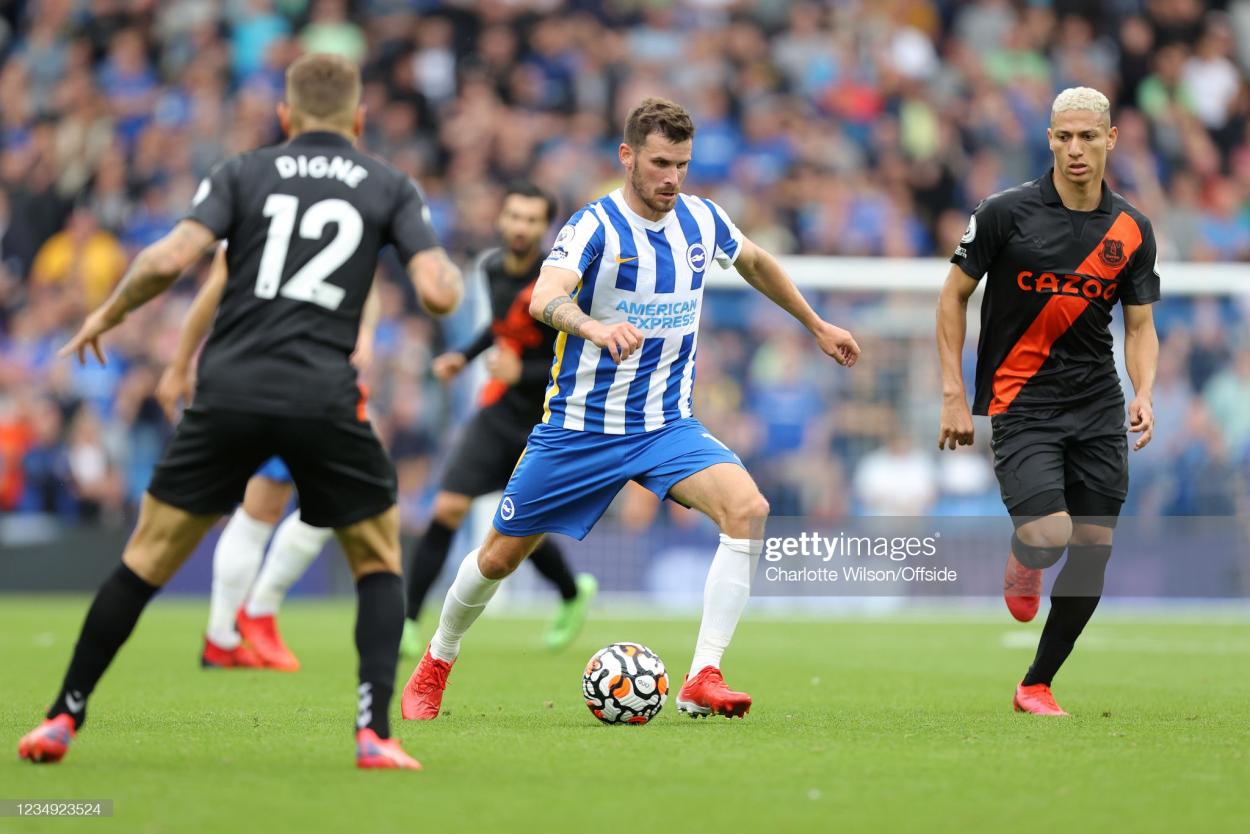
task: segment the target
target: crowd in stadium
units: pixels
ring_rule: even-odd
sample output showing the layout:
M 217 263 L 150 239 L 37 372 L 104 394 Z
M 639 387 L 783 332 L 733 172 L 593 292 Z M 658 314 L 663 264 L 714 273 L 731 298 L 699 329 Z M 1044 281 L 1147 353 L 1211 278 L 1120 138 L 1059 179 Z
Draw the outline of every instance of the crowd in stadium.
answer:
M 436 3 L 429 0 L 29 0 L 0 9 L 0 511 L 120 524 L 134 508 L 171 429 L 151 395 L 200 276 L 140 311 L 106 340 L 109 363 L 82 367 L 53 356 L 82 316 L 109 294 L 132 255 L 180 219 L 201 177 L 221 158 L 281 139 L 275 113 L 285 66 L 302 50 L 340 52 L 365 63 L 366 147 L 418 178 L 446 248 L 464 265 L 494 241 L 494 222 L 506 181 L 527 178 L 557 194 L 564 214 L 615 186 L 621 117 L 644 94 L 666 95 L 690 107 L 698 127 L 687 190 L 716 198 L 750 237 L 777 254 L 948 256 L 980 198 L 1046 171 L 1048 107 L 1058 88 L 1091 85 L 1110 95 L 1120 136 L 1108 173 L 1115 187 L 1153 219 L 1163 261 L 1250 261 L 1250 1 L 1202 3 L 1197 0 L 788 2 L 780 0 L 529 0 Z M 940 390 L 930 326 L 874 333 L 874 322 L 926 316 L 924 297 L 818 294 L 817 302 L 855 330 L 866 353 L 854 372 L 836 373 L 799 331 L 745 293 L 710 292 L 698 357 L 696 414 L 744 458 L 778 515 L 1002 513 L 984 445 L 939 461 L 934 446 Z M 1192 514 L 1250 512 L 1250 306 L 1228 298 L 1164 302 L 1155 443 L 1133 458 L 1134 488 L 1125 511 Z M 421 315 L 393 260 L 383 272 L 383 318 L 369 379 L 376 427 L 397 461 L 405 523 L 419 530 L 450 425 L 472 405 L 468 390 L 443 388 L 427 371 L 433 352 L 469 341 L 472 309 L 440 328 Z M 625 501 L 624 517 L 649 520 L 651 509 Z

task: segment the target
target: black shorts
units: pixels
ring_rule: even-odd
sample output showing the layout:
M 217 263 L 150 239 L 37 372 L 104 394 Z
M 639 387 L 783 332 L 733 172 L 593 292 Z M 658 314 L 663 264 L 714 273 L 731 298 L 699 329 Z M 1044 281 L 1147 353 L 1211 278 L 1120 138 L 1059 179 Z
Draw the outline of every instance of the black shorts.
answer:
M 301 519 L 312 526 L 341 528 L 375 516 L 397 503 L 395 469 L 368 421 L 278 416 L 193 406 L 186 410 L 152 477 L 148 492 L 159 500 L 193 514 L 226 514 L 241 500 L 248 481 L 264 461 L 277 454 L 286 464 L 299 495 Z
M 486 407 L 478 412 L 466 427 L 446 465 L 441 484 L 443 491 L 475 497 L 504 489 L 524 449 L 533 425 L 528 419 L 506 408 Z
M 1096 517 L 1117 517 L 1128 489 L 1128 448 L 1123 400 L 1093 401 L 1065 409 L 1033 409 L 996 415 L 991 419 L 994 459 L 1002 500 L 1013 517 L 1035 517 L 1066 510 L 1071 516 Z

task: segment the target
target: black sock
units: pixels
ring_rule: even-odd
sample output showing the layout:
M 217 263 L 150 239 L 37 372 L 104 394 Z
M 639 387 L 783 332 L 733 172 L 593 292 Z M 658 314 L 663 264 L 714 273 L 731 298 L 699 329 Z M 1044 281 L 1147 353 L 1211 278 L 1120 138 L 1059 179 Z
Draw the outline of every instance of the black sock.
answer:
M 418 619 L 425 598 L 441 572 L 447 560 L 451 543 L 455 530 L 433 519 L 422 537 L 414 548 L 407 579 L 407 618 L 414 621 Z
M 86 701 L 116 654 L 128 638 L 146 605 L 159 589 L 142 579 L 124 564 L 120 564 L 99 588 L 86 616 L 60 691 L 47 713 L 48 718 L 69 713 L 78 729 L 86 722 Z
M 404 617 L 403 581 L 397 574 L 377 572 L 363 576 L 357 583 L 358 604 L 355 637 L 359 660 L 359 674 L 357 728 L 371 728 L 381 739 L 389 738 L 389 709 L 393 691 Z
M 1111 545 L 1070 545 L 1066 561 L 1052 588 L 1051 607 L 1039 643 L 1035 658 L 1023 681 L 1024 685 L 1044 684 L 1050 685 L 1056 673 L 1072 651 L 1076 641 L 1096 609 L 1102 593 L 1105 571 L 1111 555 Z
M 575 580 L 561 551 L 550 539 L 544 538 L 530 555 L 529 560 L 543 577 L 554 585 L 565 602 L 577 597 L 577 588 Z

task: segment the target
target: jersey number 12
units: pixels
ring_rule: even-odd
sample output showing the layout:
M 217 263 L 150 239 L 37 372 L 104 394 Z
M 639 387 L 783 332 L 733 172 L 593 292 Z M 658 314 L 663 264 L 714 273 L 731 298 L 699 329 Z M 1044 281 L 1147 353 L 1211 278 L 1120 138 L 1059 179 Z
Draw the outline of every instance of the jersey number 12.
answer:
M 299 224 L 299 234 L 303 239 L 320 240 L 328 223 L 336 224 L 337 232 L 329 244 L 306 263 L 282 286 L 281 279 L 299 206 L 298 197 L 282 194 L 271 194 L 264 203 L 263 214 L 271 220 L 257 275 L 255 296 L 271 300 L 280 293 L 284 298 L 313 303 L 331 310 L 337 309 L 346 294 L 343 288 L 327 283 L 326 279 L 354 254 L 362 238 L 363 222 L 359 212 L 349 203 L 341 199 L 326 199 L 309 206 Z

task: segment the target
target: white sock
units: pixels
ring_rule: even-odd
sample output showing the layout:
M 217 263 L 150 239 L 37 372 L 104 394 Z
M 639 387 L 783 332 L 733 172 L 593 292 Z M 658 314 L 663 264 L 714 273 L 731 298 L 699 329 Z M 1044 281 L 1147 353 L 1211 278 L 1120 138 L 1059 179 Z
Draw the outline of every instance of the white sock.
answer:
M 690 671 L 691 678 L 706 666 L 719 667 L 723 655 L 732 637 L 737 624 L 749 598 L 751 581 L 762 549 L 762 540 L 739 539 L 720 534 L 720 542 L 709 570 L 705 587 L 703 616 Z
M 435 658 L 450 662 L 458 656 L 461 639 L 470 626 L 475 622 L 497 590 L 501 580 L 492 580 L 483 576 L 478 566 L 479 549 L 474 549 L 465 557 L 447 594 L 440 617 L 439 625 L 430 643 L 430 652 Z
M 238 646 L 240 639 L 235 627 L 236 614 L 257 574 L 263 555 L 265 546 L 273 530 L 273 525 L 253 519 L 239 506 L 223 530 L 214 551 L 213 577 L 207 638 L 223 649 L 232 649 Z
M 298 513 L 292 513 L 283 520 L 277 528 L 266 560 L 247 599 L 245 609 L 248 617 L 255 617 L 276 615 L 289 589 L 307 570 L 320 553 L 333 533 L 333 529 L 314 527 L 303 522 Z

